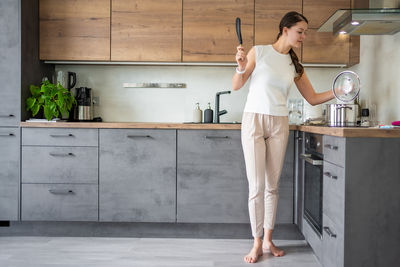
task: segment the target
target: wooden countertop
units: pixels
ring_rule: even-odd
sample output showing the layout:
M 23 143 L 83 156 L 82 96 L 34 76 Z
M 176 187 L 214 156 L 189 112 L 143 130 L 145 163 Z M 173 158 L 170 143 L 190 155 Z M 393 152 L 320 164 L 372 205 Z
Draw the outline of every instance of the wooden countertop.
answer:
M 335 136 L 342 137 L 351 137 L 382 138 L 400 138 L 400 128 L 389 129 L 385 129 L 360 127 L 338 127 L 316 126 L 310 126 L 300 125 L 295 128 L 300 131 L 315 133 L 319 134 Z
M 237 130 L 241 129 L 241 123 L 227 124 L 221 123 L 217 124 L 195 123 L 178 123 L 136 122 L 21 122 L 20 127 L 65 128 L 112 128 L 119 129 L 123 128 L 154 129 L 175 129 L 220 130 Z M 359 127 L 334 127 L 320 126 L 290 125 L 290 130 L 294 130 L 341 137 L 371 137 L 394 138 L 400 138 L 400 128 L 390 129 L 369 128 Z
M 114 128 L 119 129 L 123 128 L 154 129 L 209 129 L 224 130 L 241 129 L 241 123 L 233 123 L 227 124 L 221 123 L 217 124 L 209 123 L 171 123 L 145 122 L 21 122 L 20 127 L 30 127 L 69 128 Z

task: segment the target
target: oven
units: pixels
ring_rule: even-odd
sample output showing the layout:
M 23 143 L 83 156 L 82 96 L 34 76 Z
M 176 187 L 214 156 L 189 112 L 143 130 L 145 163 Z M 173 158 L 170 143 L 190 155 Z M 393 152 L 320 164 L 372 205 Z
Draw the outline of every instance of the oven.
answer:
M 305 133 L 305 153 L 299 156 L 304 160 L 304 211 L 303 216 L 306 221 L 317 234 L 320 238 L 322 235 L 322 221 L 323 187 L 323 156 L 322 152 L 323 144 L 322 135 L 310 133 Z

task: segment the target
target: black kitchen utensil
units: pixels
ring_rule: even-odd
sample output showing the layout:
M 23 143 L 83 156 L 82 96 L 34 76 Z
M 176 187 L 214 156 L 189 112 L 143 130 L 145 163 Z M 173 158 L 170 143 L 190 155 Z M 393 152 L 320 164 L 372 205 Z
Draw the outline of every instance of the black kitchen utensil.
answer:
M 76 84 L 76 73 L 74 72 L 68 72 L 67 87 L 68 90 L 72 89 Z
M 241 28 L 241 21 L 239 17 L 237 17 L 236 20 L 236 31 L 238 39 L 240 45 L 242 45 L 242 41 Z

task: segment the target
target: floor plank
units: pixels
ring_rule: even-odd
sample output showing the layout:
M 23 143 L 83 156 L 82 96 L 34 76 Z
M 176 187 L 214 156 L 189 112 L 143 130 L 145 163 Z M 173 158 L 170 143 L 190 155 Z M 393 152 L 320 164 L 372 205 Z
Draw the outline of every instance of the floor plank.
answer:
M 250 266 L 243 262 L 243 256 L 251 248 L 252 240 L 246 239 L 197 239 L 175 238 L 115 238 L 93 237 L 13 237 L 0 237 L 0 266 L 20 267 L 24 266 L 55 266 L 59 267 L 76 266 L 141 266 L 145 267 L 166 266 L 176 267 L 185 266 L 197 267 L 218 266 L 224 267 Z M 287 255 L 277 258 L 269 254 L 263 255 L 256 266 L 281 267 L 291 266 L 302 267 L 321 267 L 311 249 L 304 240 L 275 240 L 276 244 L 284 249 Z

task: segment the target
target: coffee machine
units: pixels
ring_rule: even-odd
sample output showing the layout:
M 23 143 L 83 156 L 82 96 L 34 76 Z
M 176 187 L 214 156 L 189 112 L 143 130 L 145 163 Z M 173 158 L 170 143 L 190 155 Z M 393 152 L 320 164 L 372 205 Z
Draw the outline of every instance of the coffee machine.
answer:
M 75 99 L 76 97 L 77 105 L 74 114 L 74 120 L 77 121 L 93 121 L 93 104 L 92 93 L 92 89 L 87 87 L 78 87 L 80 88 L 76 88 L 76 94 Z

